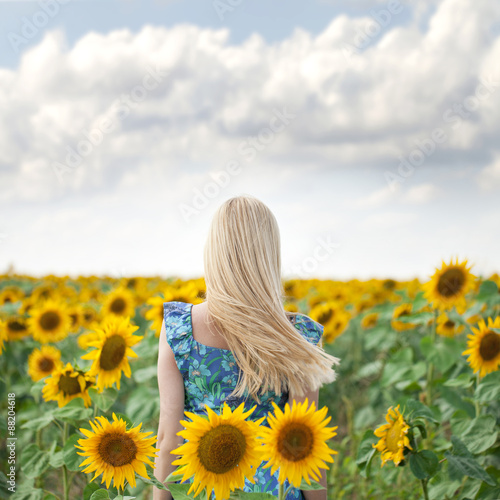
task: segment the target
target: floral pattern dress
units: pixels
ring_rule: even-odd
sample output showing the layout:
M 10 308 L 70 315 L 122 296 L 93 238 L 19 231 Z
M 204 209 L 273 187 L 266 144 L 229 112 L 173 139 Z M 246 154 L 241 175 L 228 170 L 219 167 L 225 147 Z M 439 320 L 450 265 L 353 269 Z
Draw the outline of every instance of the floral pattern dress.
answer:
M 249 418 L 256 420 L 273 411 L 272 403 L 273 401 L 283 410 L 288 398 L 288 392 L 280 394 L 269 391 L 261 396 L 261 403 L 257 405 L 251 397 L 230 397 L 237 383 L 239 371 L 236 361 L 230 350 L 207 346 L 196 341 L 192 334 L 192 324 L 191 309 L 193 304 L 176 301 L 164 303 L 164 319 L 168 343 L 174 354 L 177 365 L 183 378 L 185 393 L 185 411 L 201 414 L 205 414 L 205 403 L 218 414 L 224 402 L 233 410 L 244 401 L 246 410 L 256 405 L 256 409 Z M 271 468 L 263 468 L 264 463 L 256 469 L 255 484 L 246 479 L 244 490 L 248 492 L 266 492 L 278 496 L 278 479 L 279 469 L 274 475 L 270 474 Z M 294 325 L 309 342 L 318 344 L 323 334 L 323 326 L 305 315 L 297 314 L 294 319 Z M 287 499 L 304 499 L 302 491 L 294 487 L 288 492 Z M 285 482 L 285 489 L 290 485 Z

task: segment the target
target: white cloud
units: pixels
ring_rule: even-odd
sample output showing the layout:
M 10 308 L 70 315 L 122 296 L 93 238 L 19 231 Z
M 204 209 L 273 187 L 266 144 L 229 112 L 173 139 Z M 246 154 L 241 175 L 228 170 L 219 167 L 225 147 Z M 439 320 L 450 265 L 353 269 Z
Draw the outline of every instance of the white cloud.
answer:
M 495 189 L 500 187 L 500 156 L 498 156 L 487 166 L 482 170 L 478 176 L 477 180 L 479 185 L 482 189 L 487 191 Z
M 411 187 L 402 197 L 402 200 L 407 203 L 414 204 L 424 204 L 435 199 L 440 194 L 441 190 L 433 184 L 427 183 Z
M 395 184 L 393 188 L 388 186 L 375 191 L 370 194 L 355 201 L 352 206 L 359 208 L 375 208 L 391 204 L 424 204 L 433 200 L 439 195 L 441 191 L 438 187 L 431 183 L 424 183 L 403 189 L 400 184 Z
M 220 168 L 236 155 L 239 143 L 267 127 L 275 109 L 287 109 L 297 117 L 258 154 L 258 160 L 278 168 L 285 163 L 292 170 L 313 162 L 323 169 L 370 164 L 397 164 L 397 156 L 413 150 L 415 138 L 426 138 L 434 128 L 443 125 L 442 112 L 472 93 L 480 78 L 500 59 L 500 36 L 494 45 L 484 34 L 484 25 L 500 14 L 500 4 L 484 0 L 444 0 L 438 3 L 425 33 L 414 26 L 388 26 L 382 37 L 348 59 L 342 45 L 353 44 L 357 33 L 373 19 L 338 16 L 317 37 L 300 29 L 279 43 L 268 44 L 257 34 L 238 45 L 230 45 L 228 28 L 215 30 L 184 24 L 170 28 L 145 26 L 137 34 L 123 28 L 104 35 L 90 32 L 69 49 L 62 31 L 48 31 L 40 43 L 24 52 L 18 70 L 0 69 L 0 183 L 10 189 L 0 195 L 0 200 L 54 200 L 69 193 L 128 183 L 143 166 L 175 177 L 174 171 L 180 167 L 196 173 Z M 443 145 L 440 163 L 453 160 L 453 154 L 447 161 L 446 148 L 461 149 L 470 159 L 498 149 L 494 133 L 500 126 L 499 91 L 493 93 Z M 108 116 L 115 116 L 114 126 L 74 172 L 64 175 L 65 184 L 61 187 L 53 170 L 54 161 L 64 163 L 68 147 L 74 148 Z M 141 102 L 133 102 L 128 114 L 117 120 L 118 101 L 134 91 Z M 155 83 L 147 73 L 158 66 L 167 70 L 155 88 L 142 93 L 138 86 Z M 368 202 L 376 204 L 390 197 L 385 190 Z

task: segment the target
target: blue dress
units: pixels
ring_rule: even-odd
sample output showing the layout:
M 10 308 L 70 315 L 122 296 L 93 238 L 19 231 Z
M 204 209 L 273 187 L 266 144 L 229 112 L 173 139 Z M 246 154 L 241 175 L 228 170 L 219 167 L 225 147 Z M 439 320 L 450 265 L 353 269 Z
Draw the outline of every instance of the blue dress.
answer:
M 164 303 L 164 319 L 168 342 L 174 354 L 177 365 L 183 378 L 185 394 L 185 411 L 201 414 L 205 414 L 205 403 L 218 414 L 224 402 L 233 410 L 245 401 L 245 411 L 257 405 L 250 418 L 254 420 L 273 412 L 273 401 L 283 410 L 288 400 L 288 392 L 279 394 L 270 391 L 260 396 L 261 403 L 257 404 L 252 398 L 238 397 L 229 397 L 237 383 L 239 371 L 236 361 L 230 350 L 207 346 L 196 341 L 192 334 L 192 324 L 191 309 L 193 304 L 176 301 Z M 264 463 L 256 469 L 254 485 L 246 478 L 244 492 L 266 492 L 278 496 L 278 469 L 274 475 L 270 474 L 271 468 L 263 469 Z M 323 334 L 323 326 L 305 315 L 297 314 L 294 325 L 309 342 L 318 344 Z M 302 491 L 294 486 L 287 495 L 287 499 L 305 500 Z M 285 489 L 290 485 L 286 480 Z

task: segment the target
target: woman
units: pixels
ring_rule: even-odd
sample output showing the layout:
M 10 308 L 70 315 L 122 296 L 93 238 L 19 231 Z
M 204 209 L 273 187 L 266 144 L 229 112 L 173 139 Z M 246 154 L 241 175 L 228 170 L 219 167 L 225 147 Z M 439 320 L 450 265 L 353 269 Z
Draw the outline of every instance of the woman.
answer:
M 160 415 L 157 447 L 161 450 L 156 460 L 155 476 L 162 482 L 176 467 L 170 464 L 177 458 L 169 452 L 184 442 L 175 434 L 184 428 L 180 423 L 186 411 L 205 414 L 205 403 L 218 413 L 224 401 L 233 409 L 245 401 L 245 410 L 258 405 L 250 418 L 255 420 L 273 411 L 272 400 L 282 409 L 287 402 L 309 400 L 318 404 L 318 392 L 321 384 L 335 380 L 335 372 L 331 367 L 340 360 L 329 355 L 319 346 L 324 327 L 305 315 L 288 313 L 283 308 L 284 291 L 281 279 L 280 235 L 276 219 L 267 206 L 252 196 L 239 196 L 228 200 L 220 206 L 213 218 L 204 250 L 206 301 L 196 305 L 179 302 L 164 303 L 164 319 L 159 340 L 158 381 L 160 396 Z M 246 482 L 244 491 L 265 491 L 277 496 L 278 488 L 277 476 L 261 466 L 257 470 L 254 484 Z M 293 487 L 286 498 L 326 500 L 326 490 L 303 492 Z M 171 500 L 170 492 L 154 489 L 154 500 Z M 324 470 L 320 481 L 326 488 L 326 478 Z

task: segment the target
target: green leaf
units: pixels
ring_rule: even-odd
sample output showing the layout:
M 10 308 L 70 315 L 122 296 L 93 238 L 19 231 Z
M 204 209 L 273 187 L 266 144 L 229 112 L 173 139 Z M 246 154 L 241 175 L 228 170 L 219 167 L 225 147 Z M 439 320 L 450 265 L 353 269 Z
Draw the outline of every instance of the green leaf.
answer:
M 441 397 L 453 407 L 457 409 L 465 411 L 471 418 L 474 418 L 476 413 L 475 408 L 472 404 L 463 400 L 463 398 L 452 389 L 448 387 L 441 386 L 440 389 Z
M 428 479 L 434 476 L 438 471 L 440 467 L 439 461 L 437 455 L 433 452 L 429 450 L 423 450 L 419 452 L 411 454 L 409 462 L 411 471 L 417 479 Z
M 79 464 L 83 462 L 86 457 L 77 454 L 77 451 L 82 451 L 75 447 L 78 443 L 78 439 L 83 439 L 77 434 L 72 434 L 67 440 L 63 449 L 63 456 L 64 462 L 67 468 L 72 471 L 82 471 L 83 469 L 79 467 Z
M 405 404 L 404 409 L 404 416 L 408 418 L 407 422 L 413 419 L 423 418 L 431 422 L 435 423 L 439 423 L 434 416 L 430 408 L 421 402 L 417 400 L 412 399 L 408 399 Z
M 30 388 L 30 392 L 34 397 L 39 396 L 41 395 L 43 387 L 44 387 L 45 383 L 45 379 L 42 379 L 32 384 Z
M 493 415 L 484 415 L 470 421 L 468 425 L 464 429 L 460 436 L 462 441 L 471 453 L 476 454 L 483 452 L 493 446 L 496 442 L 498 431 L 495 430 L 496 420 Z
M 28 421 L 21 425 L 21 429 L 27 429 L 36 431 L 44 428 L 48 426 L 53 420 L 53 415 L 52 411 L 46 411 L 42 416 Z
M 482 282 L 480 286 L 479 291 L 476 297 L 476 300 L 481 301 L 485 301 L 492 297 L 496 297 L 498 293 L 498 287 L 495 282 L 490 280 L 485 280 L 487 281 Z
M 374 434 L 371 429 L 365 431 L 361 440 L 358 450 L 356 462 L 357 465 L 360 470 L 360 474 L 364 477 L 368 477 L 370 470 L 371 462 L 377 450 L 372 446 L 377 443 L 378 439 Z
M 83 500 L 90 500 L 91 497 L 93 493 L 102 488 L 95 482 L 91 482 L 85 486 L 83 493 Z
M 446 451 L 444 454 L 448 462 L 448 472 L 451 480 L 461 480 L 464 475 L 473 478 L 483 481 L 490 485 L 494 486 L 495 482 L 492 478 L 481 466 L 476 460 L 461 440 L 457 436 L 452 436 L 451 439 L 453 446 L 452 451 Z
M 97 490 L 91 495 L 90 500 L 105 500 L 110 499 L 109 493 L 108 490 L 100 488 L 100 489 Z
M 139 369 L 133 372 L 133 376 L 134 380 L 138 383 L 142 383 L 147 381 L 151 379 L 152 378 L 157 376 L 157 367 L 155 363 L 154 365 Z
M 192 500 L 193 498 L 192 496 L 187 494 L 187 492 L 190 488 L 192 484 L 184 484 L 170 483 L 168 486 L 168 490 L 169 490 L 174 500 Z
M 63 450 L 50 454 L 50 466 L 57 469 L 58 468 L 62 467 L 63 463 L 64 465 L 63 453 L 62 451 Z
M 40 450 L 36 444 L 30 444 L 22 451 L 21 458 L 21 466 L 26 477 L 33 478 L 40 476 L 50 467 L 50 454 L 44 451 Z
M 84 420 L 89 420 L 92 415 L 92 408 L 85 408 L 82 398 L 76 398 L 69 403 L 65 406 L 57 409 L 53 412 L 54 417 L 64 422 L 67 422 L 73 424 L 79 421 Z
M 15 493 L 8 497 L 11 500 L 43 500 L 44 496 L 44 493 L 42 489 L 35 488 L 29 484 L 25 484 L 27 485 L 22 485 L 17 488 L 16 489 Z
M 175 471 L 170 474 L 167 477 L 164 481 L 165 483 L 181 481 L 183 477 L 183 474 L 179 474 Z
M 427 361 L 431 362 L 443 373 L 453 366 L 460 357 L 463 350 L 463 348 L 459 342 L 452 338 L 439 338 L 434 341 L 428 336 L 422 338 L 420 342 L 420 346 L 422 353 L 427 360 Z
M 276 500 L 276 497 L 268 493 L 256 492 L 245 492 L 240 489 L 238 489 L 230 493 L 230 500 Z
M 481 402 L 499 401 L 500 397 L 500 371 L 496 371 L 489 374 L 484 377 L 476 389 L 475 393 L 474 398 Z
M 148 478 L 145 478 L 136 473 L 135 472 L 135 477 L 145 483 L 150 485 L 154 485 L 156 488 L 164 490 L 170 489 L 164 486 L 154 475 L 154 471 L 151 466 L 146 464 L 145 466 L 148 474 Z
M 470 374 L 466 373 L 462 374 L 456 378 L 451 378 L 447 380 L 444 384 L 444 386 L 451 387 L 457 387 L 466 388 L 470 387 L 473 383 L 473 379 L 471 378 Z
M 308 483 L 303 478 L 299 487 L 300 490 L 308 491 L 315 490 L 320 490 L 325 489 L 320 483 L 314 480 L 310 479 L 310 484 L 306 484 Z
M 476 498 L 482 500 L 500 500 L 500 469 L 493 466 L 487 467 L 487 472 L 496 479 L 497 484 L 494 486 L 489 485 L 484 482 L 482 482 L 477 494 Z
M 89 388 L 88 392 L 92 400 L 98 408 L 105 412 L 109 410 L 117 398 L 118 394 L 117 390 L 113 388 L 105 388 L 101 394 L 94 388 Z

